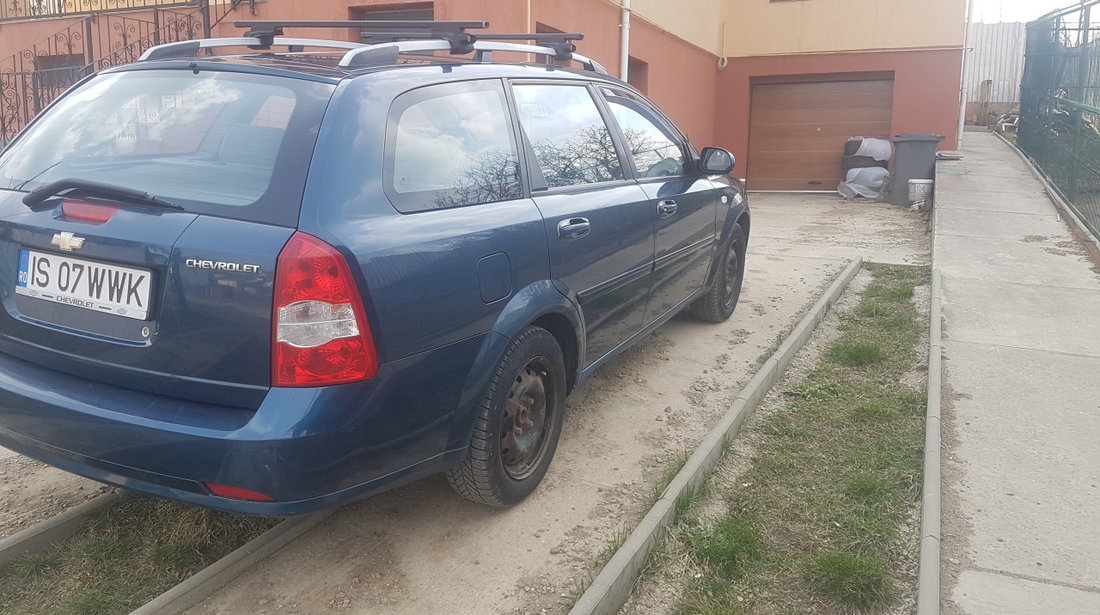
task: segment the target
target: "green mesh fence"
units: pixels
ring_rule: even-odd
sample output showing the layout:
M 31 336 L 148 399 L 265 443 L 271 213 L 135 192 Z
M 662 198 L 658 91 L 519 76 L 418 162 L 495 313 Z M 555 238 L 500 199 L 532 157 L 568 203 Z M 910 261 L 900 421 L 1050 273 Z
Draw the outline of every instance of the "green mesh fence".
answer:
M 1082 5 L 1053 13 L 1028 25 L 1026 60 L 1021 93 L 1021 109 L 1017 143 L 1037 164 L 1085 222 L 1095 236 L 1100 237 L 1100 26 L 1100 0 L 1093 0 Z

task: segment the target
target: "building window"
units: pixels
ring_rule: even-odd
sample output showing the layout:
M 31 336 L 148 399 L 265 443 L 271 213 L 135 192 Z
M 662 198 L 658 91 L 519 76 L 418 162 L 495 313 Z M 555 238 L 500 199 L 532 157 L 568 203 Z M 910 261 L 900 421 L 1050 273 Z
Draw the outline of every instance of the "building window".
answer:
M 632 56 L 628 57 L 627 82 L 644 94 L 648 94 L 648 63 Z
M 434 2 L 425 2 L 367 7 L 349 7 L 348 12 L 350 20 L 391 20 L 414 21 L 429 21 L 434 20 Z M 372 40 L 366 37 L 366 32 L 355 29 L 352 33 L 352 41 L 361 41 L 370 43 L 377 42 L 387 42 L 380 40 Z
M 76 83 L 83 75 L 83 69 L 85 65 L 85 60 L 83 54 L 59 54 L 53 55 L 35 56 L 34 61 L 36 85 L 40 88 L 51 90 L 64 90 Z

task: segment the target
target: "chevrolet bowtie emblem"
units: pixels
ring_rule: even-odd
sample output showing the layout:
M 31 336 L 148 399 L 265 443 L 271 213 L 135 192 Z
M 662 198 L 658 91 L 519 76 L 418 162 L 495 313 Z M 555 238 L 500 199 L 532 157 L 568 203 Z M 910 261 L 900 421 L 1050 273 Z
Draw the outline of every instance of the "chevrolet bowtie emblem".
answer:
M 58 247 L 63 251 L 70 251 L 81 249 L 85 243 L 85 238 L 79 237 L 70 232 L 62 232 L 54 235 L 52 239 L 51 244 Z

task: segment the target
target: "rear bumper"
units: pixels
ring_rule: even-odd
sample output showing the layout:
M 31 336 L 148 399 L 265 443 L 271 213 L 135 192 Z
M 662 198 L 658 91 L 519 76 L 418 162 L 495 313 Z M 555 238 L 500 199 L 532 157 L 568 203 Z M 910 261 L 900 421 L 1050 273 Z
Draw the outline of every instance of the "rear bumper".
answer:
M 79 475 L 130 490 L 239 513 L 278 516 L 301 514 L 335 506 L 445 469 L 461 460 L 464 450 L 448 450 L 466 375 L 441 373 L 459 357 L 475 354 L 479 343 L 474 339 L 383 367 L 373 381 L 333 387 L 293 389 L 271 388 L 256 410 L 213 405 L 147 394 L 67 375 L 0 353 L 0 445 Z M 257 502 L 214 496 L 204 483 L 215 483 L 252 490 L 273 498 L 275 502 Z

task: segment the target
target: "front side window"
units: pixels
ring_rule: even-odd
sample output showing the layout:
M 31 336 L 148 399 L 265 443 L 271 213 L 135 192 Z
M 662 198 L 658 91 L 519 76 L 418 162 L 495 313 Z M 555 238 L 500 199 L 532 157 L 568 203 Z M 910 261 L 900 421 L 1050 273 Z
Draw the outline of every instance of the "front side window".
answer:
M 529 84 L 514 86 L 519 119 L 533 149 L 547 186 L 551 188 L 580 185 L 624 179 L 624 173 L 611 135 L 588 89 L 580 85 L 540 85 Z
M 685 162 L 683 151 L 673 138 L 652 116 L 650 111 L 636 100 L 619 95 L 608 95 L 607 100 L 609 108 L 622 134 L 639 177 L 645 178 L 683 175 Z
M 392 114 L 397 118 L 392 137 L 389 190 L 391 199 L 399 211 L 410 212 L 494 202 L 519 198 L 522 192 L 519 176 L 519 164 L 502 87 L 497 81 L 447 84 L 419 89 L 398 98 Z

